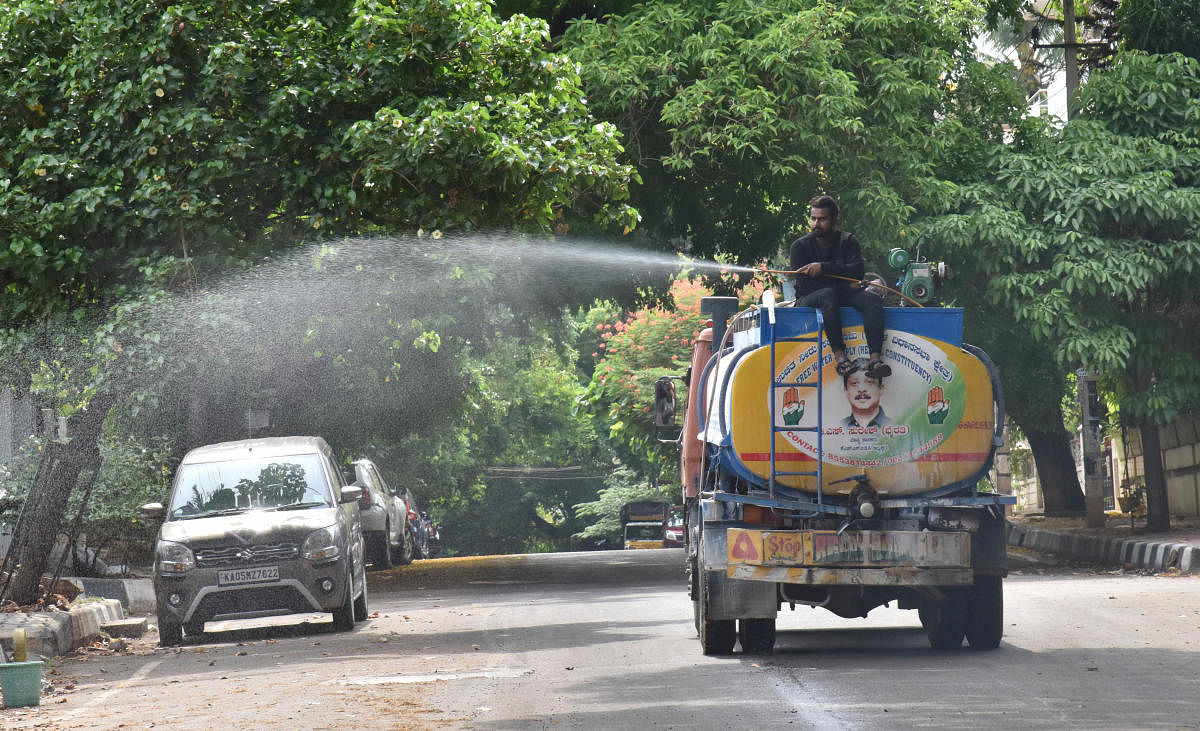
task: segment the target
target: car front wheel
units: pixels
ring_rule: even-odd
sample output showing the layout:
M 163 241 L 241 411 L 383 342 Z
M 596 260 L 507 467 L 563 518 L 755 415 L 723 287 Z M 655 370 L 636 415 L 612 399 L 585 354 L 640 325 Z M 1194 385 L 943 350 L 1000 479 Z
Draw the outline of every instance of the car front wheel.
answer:
M 160 646 L 167 647 L 179 646 L 183 641 L 183 629 L 181 624 L 172 622 L 163 618 L 160 614 L 158 620 L 159 642 Z
M 348 631 L 353 629 L 355 620 L 353 589 L 353 574 L 348 567 L 345 579 L 345 588 L 341 605 L 333 611 L 333 622 L 336 629 L 340 631 Z
M 353 607 L 354 620 L 357 622 L 366 621 L 368 613 L 367 584 L 365 574 L 363 582 L 362 591 L 359 597 L 354 600 Z

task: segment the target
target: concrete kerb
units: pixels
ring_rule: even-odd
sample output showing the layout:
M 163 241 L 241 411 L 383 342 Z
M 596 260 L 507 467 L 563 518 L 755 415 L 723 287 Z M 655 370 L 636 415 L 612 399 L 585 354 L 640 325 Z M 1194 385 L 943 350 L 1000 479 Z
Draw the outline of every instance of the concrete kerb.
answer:
M 1148 556 L 1150 545 L 1149 541 L 1139 540 L 1133 540 L 1132 545 L 1129 562 L 1137 569 L 1146 569 L 1150 568 Z
M 1179 568 L 1182 573 L 1200 573 L 1200 547 L 1194 546 L 1187 546 L 1181 552 L 1179 560 Z
M 1168 544 L 1160 543 L 1148 542 L 1146 550 L 1146 560 L 1150 567 L 1159 570 L 1166 568 L 1165 565 L 1167 549 Z
M 1185 544 L 1060 533 L 1010 524 L 1007 541 L 1009 545 L 1024 547 L 1078 561 L 1130 567 L 1141 570 L 1162 571 L 1176 569 L 1183 573 L 1200 573 L 1200 546 Z
M 1091 549 L 1093 542 L 1090 536 L 1080 535 L 1070 535 L 1067 540 L 1067 550 L 1073 555 L 1077 555 L 1085 558 L 1085 560 L 1096 560 Z
M 1101 562 L 1107 564 L 1114 564 L 1118 562 L 1120 547 L 1120 540 L 1112 537 L 1105 537 L 1103 540 L 1103 548 L 1101 556 Z
M 27 654 L 48 657 L 63 655 L 78 647 L 88 644 L 99 637 L 101 625 L 105 622 L 124 619 L 124 609 L 120 601 L 113 599 L 101 599 L 72 607 L 69 611 L 9 612 L 0 614 L 0 641 L 11 651 L 13 631 L 18 628 L 25 630 Z
M 153 615 L 156 611 L 155 597 L 151 579 L 131 579 L 73 577 L 64 579 L 72 583 L 88 596 L 119 600 L 130 615 Z

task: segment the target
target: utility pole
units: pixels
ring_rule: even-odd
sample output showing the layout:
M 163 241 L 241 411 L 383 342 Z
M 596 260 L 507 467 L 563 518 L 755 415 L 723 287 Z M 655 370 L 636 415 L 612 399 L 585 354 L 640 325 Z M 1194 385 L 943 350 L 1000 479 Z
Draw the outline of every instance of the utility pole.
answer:
M 1078 48 L 1077 44 L 1074 0 L 1063 0 L 1064 24 L 1064 44 L 1065 66 L 1067 101 L 1067 115 L 1068 119 L 1074 118 L 1076 111 L 1076 98 L 1079 82 L 1079 74 L 1077 52 Z
M 1097 528 L 1105 526 L 1105 518 L 1101 477 L 1099 426 L 1104 415 L 1098 392 L 1096 376 L 1081 368 L 1076 371 L 1077 383 L 1077 396 L 1081 414 L 1081 453 L 1084 469 L 1084 485 L 1087 528 Z
M 1080 79 L 1078 53 L 1081 48 L 1101 48 L 1107 45 L 1102 42 L 1079 42 L 1078 38 L 1074 0 L 1062 0 L 1064 43 L 1033 44 L 1036 49 L 1053 48 L 1063 48 L 1065 63 L 1065 83 L 1067 98 L 1067 120 L 1074 118 L 1078 111 L 1077 95 Z M 1049 12 L 1049 0 L 1043 9 L 1044 17 L 1053 21 Z

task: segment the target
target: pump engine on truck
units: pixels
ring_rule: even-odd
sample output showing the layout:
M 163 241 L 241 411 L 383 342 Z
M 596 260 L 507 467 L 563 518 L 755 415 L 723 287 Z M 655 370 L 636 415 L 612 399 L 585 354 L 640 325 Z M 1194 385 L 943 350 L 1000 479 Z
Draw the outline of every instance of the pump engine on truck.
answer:
M 696 627 L 704 654 L 771 652 L 776 642 L 776 618 L 781 606 L 810 605 L 853 619 L 894 601 L 900 609 L 915 609 L 933 647 L 997 648 L 1003 633 L 1003 578 L 1006 574 L 1005 507 L 1015 498 L 981 490 L 1003 432 L 1003 394 L 996 370 L 985 352 L 962 341 L 963 310 L 949 307 L 885 307 L 884 359 L 893 372 L 878 379 L 839 375 L 823 331 L 820 310 L 780 303 L 768 289 L 761 305 L 739 312 L 735 297 L 706 297 L 701 306 L 713 322 L 696 337 L 688 375 L 663 381 L 682 381 L 687 389 L 681 424 L 675 421 L 674 388 L 656 388 L 655 424 L 677 424 L 684 497 L 686 564 Z M 849 357 L 868 355 L 859 313 L 851 308 L 841 309 Z M 869 423 L 854 417 L 854 407 L 876 407 Z

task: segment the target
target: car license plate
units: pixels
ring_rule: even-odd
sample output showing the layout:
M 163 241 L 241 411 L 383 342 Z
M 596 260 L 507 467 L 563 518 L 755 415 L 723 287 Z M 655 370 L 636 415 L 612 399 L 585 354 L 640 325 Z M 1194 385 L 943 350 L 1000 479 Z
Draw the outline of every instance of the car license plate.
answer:
M 259 567 L 223 570 L 218 573 L 218 585 L 226 585 L 252 583 L 256 582 L 278 580 L 280 576 L 278 565 Z

